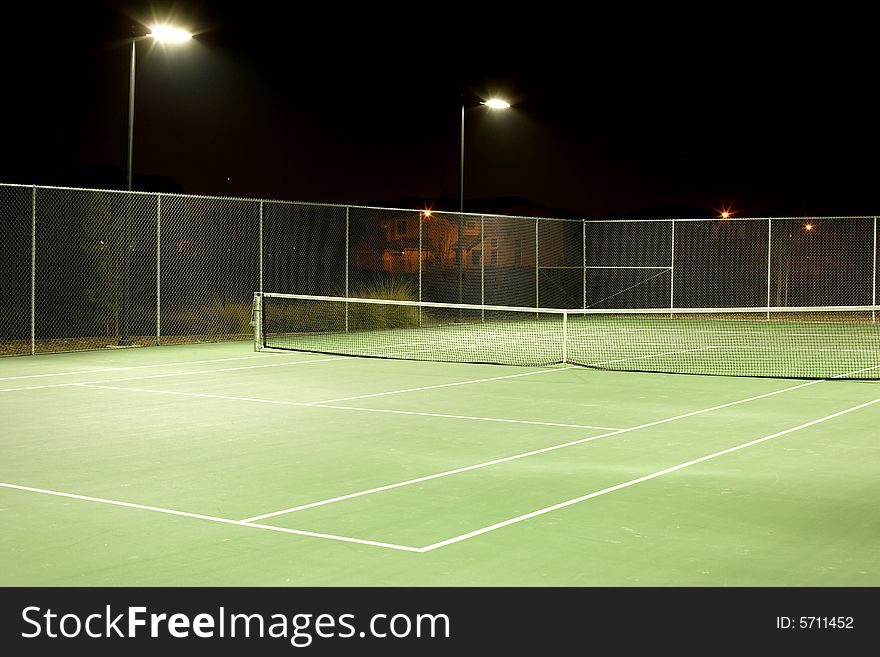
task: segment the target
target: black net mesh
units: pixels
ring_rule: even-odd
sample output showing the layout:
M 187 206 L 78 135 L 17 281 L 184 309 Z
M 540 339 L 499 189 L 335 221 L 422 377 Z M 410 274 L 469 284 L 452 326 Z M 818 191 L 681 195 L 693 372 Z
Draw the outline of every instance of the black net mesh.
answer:
M 281 349 L 367 357 L 515 365 L 548 365 L 562 361 L 562 330 L 547 330 L 548 323 L 562 327 L 562 315 L 540 318 L 534 311 L 525 313 L 488 307 L 450 308 L 415 303 L 406 305 L 391 301 L 373 303 L 345 300 L 286 298 L 274 296 L 262 296 L 262 326 L 263 346 Z
M 264 295 L 260 297 L 263 347 L 341 355 L 423 360 L 541 366 L 565 363 L 612 370 L 761 377 L 829 379 L 833 378 L 880 379 L 880 326 L 872 321 L 872 310 L 847 310 L 828 308 L 809 311 L 761 313 L 750 310 L 716 312 L 666 311 L 662 313 L 574 311 L 570 312 L 478 306 L 450 307 L 434 304 L 391 301 L 367 302 L 350 299 L 316 298 Z

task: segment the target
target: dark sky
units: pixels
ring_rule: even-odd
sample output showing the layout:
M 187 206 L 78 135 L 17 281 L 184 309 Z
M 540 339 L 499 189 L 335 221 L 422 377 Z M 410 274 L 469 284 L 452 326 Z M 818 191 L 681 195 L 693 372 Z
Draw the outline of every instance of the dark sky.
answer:
M 623 7 L 618 14 L 582 4 L 575 15 L 569 5 L 440 4 L 421 11 L 414 5 L 360 6 L 251 2 L 87 2 L 3 10 L 10 32 L 0 48 L 4 63 L 4 143 L 0 155 L 0 182 L 41 182 L 58 179 L 87 164 L 104 163 L 125 168 L 129 36 L 131 26 L 167 16 L 199 33 L 194 42 L 174 48 L 138 45 L 134 173 L 167 175 L 181 183 L 187 193 L 350 203 L 457 194 L 460 95 L 504 95 L 515 103 L 506 113 L 474 108 L 466 114 L 466 197 L 513 195 L 584 213 L 630 212 L 661 204 L 685 204 L 708 209 L 730 206 L 741 216 L 880 213 L 880 130 L 872 87 L 878 84 L 872 42 L 858 31 L 871 26 L 866 17 L 849 16 L 838 25 L 832 16 L 772 18 L 765 13 L 677 15 L 668 7 L 654 13 Z

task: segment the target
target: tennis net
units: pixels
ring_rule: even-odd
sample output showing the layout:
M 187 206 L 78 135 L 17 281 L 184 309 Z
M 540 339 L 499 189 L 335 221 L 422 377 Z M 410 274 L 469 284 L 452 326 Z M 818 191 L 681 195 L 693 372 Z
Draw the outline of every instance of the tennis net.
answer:
M 878 306 L 771 308 L 636 309 L 632 310 L 532 308 L 265 293 L 257 294 L 254 303 L 255 347 L 366 357 L 533 366 L 545 366 L 563 363 L 610 370 L 762 377 L 825 379 L 880 379 L 880 324 L 876 323 Z

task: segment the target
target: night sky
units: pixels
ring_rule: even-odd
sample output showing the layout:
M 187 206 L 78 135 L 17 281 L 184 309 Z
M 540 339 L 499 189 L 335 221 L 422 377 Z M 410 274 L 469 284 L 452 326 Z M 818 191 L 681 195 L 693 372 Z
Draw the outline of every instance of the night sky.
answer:
M 580 16 L 553 5 L 487 5 L 483 12 L 450 3 L 421 10 L 405 5 L 351 9 L 329 2 L 324 9 L 292 3 L 237 2 L 117 3 L 87 2 L 3 10 L 8 33 L 0 48 L 4 63 L 3 146 L 0 150 L 0 182 L 57 183 L 94 164 L 125 168 L 129 36 L 132 25 L 168 18 L 198 34 L 184 46 L 156 47 L 145 41 L 138 46 L 134 174 L 168 176 L 188 193 L 358 204 L 458 194 L 459 105 L 462 94 L 507 97 L 515 107 L 503 113 L 473 107 L 466 115 L 466 198 L 519 195 L 549 207 L 593 215 L 636 212 L 660 205 L 686 205 L 712 212 L 730 206 L 739 216 L 861 214 L 880 213 L 880 131 L 872 88 L 878 83 L 872 41 L 858 32 L 867 19 L 790 16 L 778 19 L 762 14 L 676 16 L 669 7 L 655 13 L 623 9 L 617 14 L 582 4 Z

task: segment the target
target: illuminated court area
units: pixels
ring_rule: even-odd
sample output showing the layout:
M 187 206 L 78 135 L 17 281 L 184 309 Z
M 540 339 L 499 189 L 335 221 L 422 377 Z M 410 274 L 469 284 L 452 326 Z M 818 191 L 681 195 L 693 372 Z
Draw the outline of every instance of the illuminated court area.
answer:
M 2 438 L 0 449 L 0 510 L 4 528 L 0 541 L 4 586 L 84 585 L 297 586 L 880 586 L 880 431 L 880 386 L 874 381 L 732 377 L 600 370 L 573 365 L 515 366 L 383 359 L 254 349 L 242 341 L 45 355 L 0 360 Z

